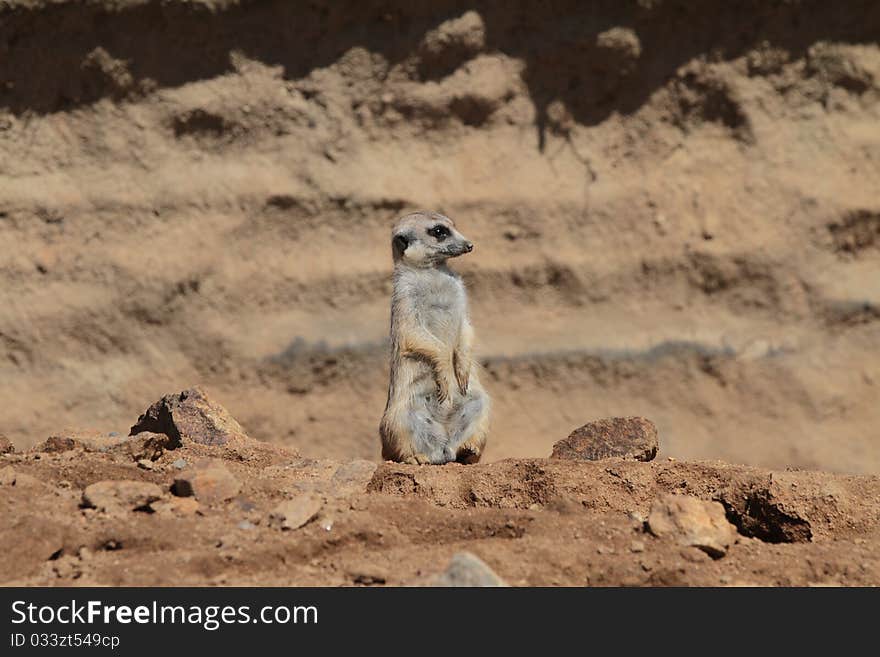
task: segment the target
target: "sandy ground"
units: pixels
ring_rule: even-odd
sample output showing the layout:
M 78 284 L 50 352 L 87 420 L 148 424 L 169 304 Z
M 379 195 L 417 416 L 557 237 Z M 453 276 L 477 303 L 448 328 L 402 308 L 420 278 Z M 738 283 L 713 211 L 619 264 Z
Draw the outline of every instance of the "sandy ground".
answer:
M 448 467 L 418 477 L 440 477 L 445 496 L 500 468 L 513 490 L 528 468 L 545 469 L 550 480 L 578 476 L 599 487 L 611 474 L 540 465 L 555 442 L 592 418 L 648 416 L 661 430 L 658 464 L 634 466 L 633 476 L 654 491 L 676 477 L 710 497 L 707 481 L 769 471 L 720 465 L 676 465 L 662 459 L 717 460 L 779 471 L 794 468 L 867 476 L 880 470 L 880 4 L 853 0 L 843 10 L 822 2 L 683 1 L 506 3 L 368 2 L 27 0 L 0 2 L 0 429 L 21 452 L 66 428 L 124 435 L 140 411 L 161 395 L 201 384 L 239 420 L 249 436 L 323 464 L 379 459 L 377 427 L 386 396 L 391 221 L 409 209 L 427 207 L 449 214 L 477 249 L 456 263 L 470 290 L 478 350 L 495 411 L 485 463 L 472 471 Z M 408 565 L 384 579 L 396 583 L 425 567 L 405 546 L 430 544 L 428 561 L 444 552 L 437 539 L 447 528 L 516 583 L 584 583 L 602 569 L 553 567 L 529 573 L 509 560 L 523 544 L 487 537 L 508 522 L 537 529 L 530 555 L 553 549 L 553 532 L 579 533 L 622 549 L 631 538 L 625 514 L 610 518 L 619 538 L 601 538 L 592 506 L 587 516 L 531 511 L 532 500 L 444 507 L 418 483 L 418 512 L 383 489 L 363 497 L 370 509 L 342 513 L 354 524 L 344 544 L 378 518 L 397 518 L 373 544 L 376 554 Z M 846 533 L 833 534 L 758 576 L 749 569 L 790 548 L 745 540 L 741 568 L 724 576 L 778 583 L 835 580 L 812 570 L 828 554 L 856 569 L 858 545 L 836 552 Z M 16 465 L 44 480 L 43 499 L 75 506 L 86 480 L 111 476 L 97 461 L 75 478 L 62 457 L 15 457 Z M 153 515 L 126 540 L 175 549 L 180 522 Z M 86 581 L 147 581 L 158 574 L 114 576 L 134 566 L 123 553 L 97 553 L 101 568 L 82 574 Z M 288 581 L 346 582 L 346 556 L 315 567 L 289 564 Z M 177 583 L 224 577 L 222 549 Z M 797 473 L 812 485 L 858 491 L 866 480 Z M 270 582 L 254 557 L 235 581 Z M 613 581 L 646 583 L 658 574 L 634 568 Z M 211 541 L 219 528 L 209 512 L 196 533 Z M 845 573 L 847 582 L 876 582 L 876 561 L 862 574 Z M 687 583 L 719 583 L 720 572 L 706 570 Z M 24 568 L 21 577 L 35 583 L 49 571 Z M 643 509 L 647 498 L 636 496 L 623 510 Z M 40 523 L 37 509 L 13 511 Z M 874 523 L 855 509 L 852 522 Z
M 32 452 L 0 456 L 0 515 L 6 530 L 0 534 L 0 585 L 84 586 L 107 585 L 331 585 L 336 586 L 423 585 L 445 569 L 452 556 L 463 551 L 476 555 L 503 581 L 513 586 L 735 586 L 880 585 L 880 477 L 797 471 L 776 472 L 718 462 L 637 461 L 614 459 L 592 462 L 551 459 L 510 459 L 482 465 L 410 466 L 370 462 L 305 459 L 288 450 L 248 439 L 211 447 L 185 441 L 182 447 L 154 452 L 146 470 L 127 446 L 136 439 L 76 436 Z M 729 533 L 724 550 L 710 553 L 675 533 L 655 535 L 654 507 L 665 494 L 711 503 Z M 195 499 L 179 482 L 194 481 Z M 201 483 L 188 476 L 201 468 Z

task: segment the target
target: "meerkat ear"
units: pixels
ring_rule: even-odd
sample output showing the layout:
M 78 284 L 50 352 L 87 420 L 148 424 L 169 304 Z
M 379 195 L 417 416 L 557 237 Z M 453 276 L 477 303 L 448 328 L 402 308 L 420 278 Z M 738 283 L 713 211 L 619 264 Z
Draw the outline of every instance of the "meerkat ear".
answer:
M 403 235 L 395 235 L 393 239 L 392 245 L 393 253 L 394 258 L 397 259 L 401 257 L 407 248 L 409 243 L 407 236 Z

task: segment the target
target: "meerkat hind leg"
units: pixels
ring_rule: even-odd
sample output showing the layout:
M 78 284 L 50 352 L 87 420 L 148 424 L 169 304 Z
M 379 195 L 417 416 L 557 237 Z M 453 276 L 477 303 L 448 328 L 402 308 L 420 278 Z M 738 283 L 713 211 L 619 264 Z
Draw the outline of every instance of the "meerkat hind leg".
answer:
M 408 421 L 412 438 L 412 447 L 415 454 L 424 455 L 429 463 L 440 464 L 455 460 L 455 451 L 449 449 L 449 437 L 443 424 L 437 421 L 426 408 L 414 408 L 410 410 Z
M 455 411 L 448 424 L 449 440 L 449 447 L 454 455 L 453 459 L 465 463 L 473 463 L 479 461 L 488 431 L 488 404 L 483 393 L 476 394 L 470 393 Z

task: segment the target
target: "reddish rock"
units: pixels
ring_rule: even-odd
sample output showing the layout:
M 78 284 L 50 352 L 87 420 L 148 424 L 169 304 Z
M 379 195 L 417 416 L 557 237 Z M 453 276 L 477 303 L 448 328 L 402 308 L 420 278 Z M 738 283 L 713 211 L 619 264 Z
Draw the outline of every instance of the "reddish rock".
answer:
M 89 485 L 83 493 L 82 506 L 110 512 L 115 511 L 145 510 L 153 502 L 160 499 L 163 491 L 156 485 L 148 482 L 123 480 L 117 481 L 102 481 Z
M 212 459 L 205 459 L 197 463 L 192 467 L 176 475 L 172 488 L 174 495 L 181 497 L 188 497 L 192 496 L 201 503 L 210 505 L 234 498 L 240 492 L 241 487 L 239 482 L 220 461 Z
M 167 395 L 149 407 L 130 430 L 130 435 L 135 435 L 147 431 L 167 435 L 179 446 L 182 441 L 189 441 L 206 445 L 224 445 L 234 440 L 247 439 L 245 432 L 235 419 L 223 407 L 209 399 L 202 389 L 195 387 L 177 394 Z
M 113 433 L 106 433 L 88 430 L 69 430 L 58 434 L 51 436 L 41 443 L 32 448 L 32 451 L 47 453 L 57 453 L 80 449 L 95 452 L 101 451 L 105 452 L 113 449 L 126 441 L 126 437 Z
M 122 436 L 115 433 L 106 433 L 86 431 L 70 431 L 52 436 L 45 441 L 33 448 L 33 451 L 45 453 L 57 453 L 80 449 L 90 452 L 99 452 L 116 454 L 136 461 L 141 459 L 156 460 L 166 449 L 173 449 L 179 446 L 179 442 L 164 434 L 159 433 L 143 432 L 134 437 Z
M 43 442 L 33 447 L 32 451 L 44 453 L 56 453 L 73 450 L 81 446 L 74 439 L 68 436 L 51 436 Z
M 717 502 L 706 502 L 692 496 L 665 494 L 657 498 L 652 505 L 647 522 L 648 528 L 652 534 L 660 538 L 670 537 L 680 545 L 698 548 L 714 558 L 723 557 L 737 536 L 736 528 L 727 520 L 723 506 Z
M 631 458 L 641 461 L 650 461 L 656 456 L 659 446 L 657 428 L 650 420 L 638 417 L 610 418 L 591 422 L 573 431 L 567 438 L 556 443 L 550 458 L 574 460 L 600 460 L 610 458 Z
M 292 530 L 303 526 L 315 518 L 323 506 L 323 500 L 319 495 L 312 493 L 304 493 L 290 500 L 286 500 L 275 507 L 269 516 L 269 525 L 281 528 L 283 530 Z

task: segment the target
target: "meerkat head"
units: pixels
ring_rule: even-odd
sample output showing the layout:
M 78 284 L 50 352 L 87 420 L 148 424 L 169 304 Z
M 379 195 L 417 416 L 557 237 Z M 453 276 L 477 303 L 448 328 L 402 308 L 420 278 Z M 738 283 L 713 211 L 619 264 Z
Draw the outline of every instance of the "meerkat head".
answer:
M 392 231 L 392 250 L 395 263 L 401 262 L 416 267 L 430 267 L 442 264 L 449 258 L 460 256 L 473 250 L 473 244 L 457 231 L 451 219 L 437 212 L 421 211 L 406 215 L 397 221 Z

